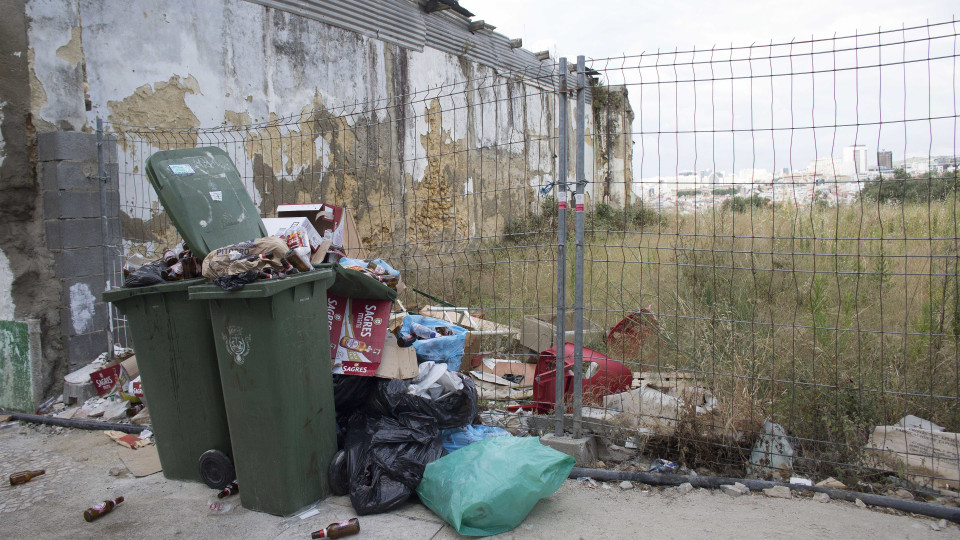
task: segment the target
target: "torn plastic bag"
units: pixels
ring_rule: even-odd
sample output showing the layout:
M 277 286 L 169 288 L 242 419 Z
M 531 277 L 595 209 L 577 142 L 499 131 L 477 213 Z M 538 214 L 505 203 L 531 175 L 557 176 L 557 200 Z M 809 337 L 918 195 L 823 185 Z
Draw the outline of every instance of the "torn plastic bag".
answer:
M 406 413 L 393 418 L 387 417 L 365 417 L 359 413 L 351 417 L 345 445 L 349 475 L 349 487 L 351 503 L 359 515 L 387 512 L 395 508 L 411 497 L 421 480 L 425 466 L 443 455 L 444 451 L 439 439 L 439 431 L 433 418 L 418 414 Z
M 407 315 L 403 320 L 401 334 L 413 334 L 413 324 L 420 324 L 431 329 L 441 327 L 448 328 L 453 335 L 439 336 L 427 339 L 419 339 L 414 342 L 413 346 L 417 353 L 418 362 L 425 362 L 430 361 L 446 364 L 450 371 L 459 371 L 464 353 L 465 339 L 468 330 L 444 320 L 418 315 Z
M 475 384 L 470 378 L 459 373 L 449 372 L 451 376 L 459 379 L 464 386 L 459 390 L 439 399 L 430 399 L 410 393 L 411 381 L 392 379 L 382 379 L 377 381 L 378 389 L 373 395 L 367 409 L 374 415 L 395 416 L 405 414 L 421 414 L 434 419 L 440 429 L 454 428 L 470 424 L 476 415 L 477 395 Z M 429 368 L 434 367 L 429 364 L 420 364 Z
M 506 436 L 512 436 L 507 430 L 497 427 L 481 425 L 468 425 L 458 428 L 445 429 L 441 433 L 441 441 L 446 452 L 451 453 L 466 446 L 486 439 L 491 437 Z
M 575 458 L 542 445 L 537 437 L 493 437 L 465 447 L 427 465 L 417 493 L 424 504 L 449 523 L 462 535 L 481 536 L 498 534 L 513 529 L 522 522 L 540 499 L 550 496 L 561 486 L 575 464 Z
M 142 265 L 131 273 L 124 279 L 123 287 L 140 287 L 152 285 L 165 282 L 162 276 L 162 270 L 167 267 L 161 261 L 156 261 Z
M 411 380 L 411 384 L 408 389 L 408 393 L 433 400 L 441 399 L 458 391 L 463 388 L 463 379 L 447 369 L 446 365 L 430 361 L 419 364 L 419 375 Z
M 331 491 L 334 495 L 340 496 L 349 494 L 349 472 L 346 451 L 341 449 L 332 458 L 328 467 L 328 480 Z

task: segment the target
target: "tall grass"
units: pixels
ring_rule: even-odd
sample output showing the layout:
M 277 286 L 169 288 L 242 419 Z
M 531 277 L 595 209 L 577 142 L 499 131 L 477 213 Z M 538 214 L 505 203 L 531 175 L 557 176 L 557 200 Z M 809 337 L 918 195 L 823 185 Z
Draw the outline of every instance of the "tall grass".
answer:
M 956 200 L 898 205 L 863 201 L 849 207 L 748 205 L 742 213 L 729 206 L 691 215 L 655 214 L 646 209 L 617 210 L 600 207 L 586 215 L 585 316 L 606 329 L 649 303 L 663 330 L 637 356 L 625 357 L 598 339 L 585 344 L 622 359 L 637 370 L 642 365 L 689 370 L 716 394 L 720 402 L 719 426 L 729 431 L 757 429 L 766 418 L 779 423 L 800 441 L 802 454 L 819 463 L 858 463 L 857 452 L 874 426 L 894 423 L 907 413 L 926 418 L 955 431 L 960 430 L 960 285 L 958 279 L 960 230 Z M 463 263 L 452 268 L 446 300 L 486 311 L 491 319 L 519 328 L 521 315 L 552 310 L 555 305 L 556 216 L 542 214 L 518 218 L 505 236 L 465 255 Z M 573 234 L 568 237 L 568 309 L 573 306 Z

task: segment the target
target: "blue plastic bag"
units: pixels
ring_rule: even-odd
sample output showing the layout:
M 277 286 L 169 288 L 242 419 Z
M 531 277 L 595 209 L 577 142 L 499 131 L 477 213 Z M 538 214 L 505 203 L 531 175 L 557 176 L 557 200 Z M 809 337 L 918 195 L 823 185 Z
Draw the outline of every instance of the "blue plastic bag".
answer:
M 441 441 L 444 448 L 449 454 L 466 446 L 486 439 L 491 437 L 504 436 L 512 436 L 509 432 L 502 428 L 482 425 L 467 425 L 462 427 L 446 429 L 441 432 Z
M 428 464 L 416 492 L 424 504 L 454 527 L 459 534 L 473 536 L 483 536 L 497 534 L 513 529 L 523 521 L 539 500 L 553 494 L 568 476 L 575 463 L 574 458 L 541 444 L 537 437 L 492 437 L 468 446 Z
M 400 333 L 407 334 L 413 334 L 413 324 L 421 324 L 428 327 L 445 327 L 451 329 L 454 335 L 446 336 L 440 336 L 429 339 L 418 339 L 412 344 L 417 354 L 418 363 L 429 361 L 446 364 L 450 371 L 459 371 L 464 353 L 465 339 L 468 330 L 443 320 L 419 315 L 407 315 L 403 320 Z

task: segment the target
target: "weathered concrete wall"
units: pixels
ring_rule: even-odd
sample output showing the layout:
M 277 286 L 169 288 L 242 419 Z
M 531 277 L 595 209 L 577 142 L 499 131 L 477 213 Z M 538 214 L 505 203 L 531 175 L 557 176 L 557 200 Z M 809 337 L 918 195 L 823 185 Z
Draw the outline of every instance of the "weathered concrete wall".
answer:
M 238 0 L 208 2 L 85 0 L 73 5 L 51 0 L 30 0 L 32 48 L 32 67 L 35 94 L 46 96 L 34 109 L 44 126 L 89 129 L 98 115 L 108 119 L 121 141 L 121 201 L 125 208 L 124 230 L 151 231 L 140 248 L 154 250 L 174 234 L 143 178 L 139 163 L 154 150 L 181 145 L 220 144 L 234 157 L 256 203 L 268 214 L 280 202 L 325 200 L 353 206 L 364 241 L 372 245 L 440 242 L 496 234 L 509 216 L 537 208 L 538 189 L 555 178 L 555 97 L 528 83 L 499 75 L 495 69 L 431 49 L 415 52 L 310 20 Z M 164 126 L 187 129 L 224 125 L 226 131 L 174 133 L 132 129 L 124 126 Z M 84 80 L 89 86 L 90 110 L 84 114 Z M 592 177 L 593 157 L 588 157 L 588 177 Z
M 598 185 L 597 196 L 600 201 L 617 206 L 629 206 L 639 201 L 632 190 L 633 178 L 633 162 L 632 123 L 634 119 L 634 113 L 629 101 L 627 87 L 621 86 L 597 87 L 593 89 L 593 115 L 596 127 L 596 137 L 598 148 L 594 153 L 596 170 L 595 179 Z
M 0 320 L 39 319 L 43 364 L 34 377 L 38 394 L 48 394 L 52 392 L 65 367 L 58 359 L 61 353 L 59 307 L 60 290 L 53 276 L 54 259 L 44 245 L 43 212 L 41 187 L 36 174 L 35 118 L 31 111 L 33 99 L 28 67 L 30 51 L 27 40 L 27 9 L 22 0 L 13 0 L 4 4 L 4 12 L 0 20 Z

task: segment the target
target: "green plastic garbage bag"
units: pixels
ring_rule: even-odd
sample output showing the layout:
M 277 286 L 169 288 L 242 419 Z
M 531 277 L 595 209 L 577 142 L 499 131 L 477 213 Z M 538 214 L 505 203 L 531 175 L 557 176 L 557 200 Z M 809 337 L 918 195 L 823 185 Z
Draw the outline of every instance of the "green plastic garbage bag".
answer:
M 494 437 L 470 445 L 428 464 L 417 490 L 420 500 L 434 512 L 448 522 L 462 535 L 477 536 L 494 535 L 513 529 L 523 521 L 539 500 L 554 493 L 568 476 L 575 463 L 574 458 L 542 445 L 537 437 Z

